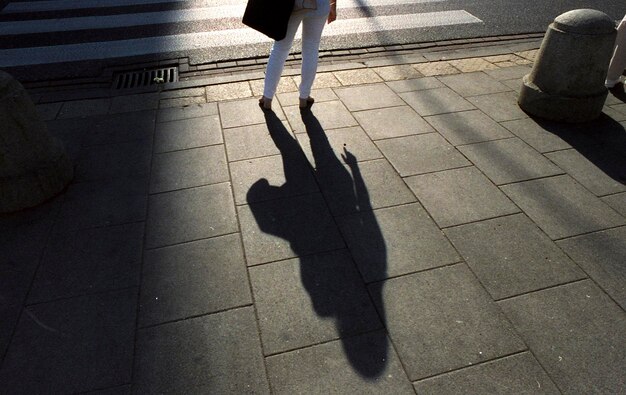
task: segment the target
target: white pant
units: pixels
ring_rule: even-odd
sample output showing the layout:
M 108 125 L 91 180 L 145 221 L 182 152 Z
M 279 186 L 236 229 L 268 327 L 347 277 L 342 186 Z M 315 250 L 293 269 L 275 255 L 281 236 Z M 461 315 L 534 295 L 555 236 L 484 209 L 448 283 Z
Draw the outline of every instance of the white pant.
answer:
M 622 74 L 626 67 L 626 15 L 622 20 L 617 29 L 617 34 L 614 53 L 610 63 L 606 79 L 614 81 L 618 79 Z
M 329 0 L 317 0 L 317 10 L 309 10 L 299 11 L 291 14 L 286 35 L 284 39 L 274 42 L 269 59 L 266 72 L 264 90 L 264 96 L 271 99 L 275 94 L 284 66 L 286 60 L 288 56 L 296 33 L 302 22 L 302 59 L 301 80 L 299 98 L 308 98 L 316 75 L 318 61 L 320 38 L 325 25 L 329 10 Z

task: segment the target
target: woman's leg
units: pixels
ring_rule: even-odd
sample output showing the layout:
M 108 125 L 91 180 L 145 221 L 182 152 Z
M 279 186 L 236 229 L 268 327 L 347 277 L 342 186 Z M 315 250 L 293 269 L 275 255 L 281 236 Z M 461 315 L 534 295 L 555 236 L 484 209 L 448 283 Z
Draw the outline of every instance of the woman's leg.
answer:
M 302 16 L 296 13 L 291 15 L 288 26 L 286 37 L 279 41 L 275 41 L 272 47 L 266 71 L 263 96 L 267 98 L 272 99 L 275 94 L 284 66 L 286 60 L 288 56 L 296 33 L 299 26 L 302 21 Z
M 302 42 L 302 59 L 301 80 L 299 97 L 303 99 L 308 98 L 310 94 L 317 70 L 320 40 L 322 32 L 326 23 L 327 15 L 322 16 L 305 17 L 303 21 Z
M 626 67 L 626 16 L 620 23 L 617 29 L 616 43 L 614 53 L 610 63 L 606 79 L 608 84 L 614 85 L 616 83 Z

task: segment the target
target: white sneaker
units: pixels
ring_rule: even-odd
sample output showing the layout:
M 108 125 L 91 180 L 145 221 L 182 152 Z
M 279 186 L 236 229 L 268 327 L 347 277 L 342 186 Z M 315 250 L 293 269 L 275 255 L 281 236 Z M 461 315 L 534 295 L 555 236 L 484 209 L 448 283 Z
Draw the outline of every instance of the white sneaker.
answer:
M 619 82 L 620 84 L 620 78 L 614 80 L 606 79 L 605 82 L 605 87 L 609 89 L 614 88 Z

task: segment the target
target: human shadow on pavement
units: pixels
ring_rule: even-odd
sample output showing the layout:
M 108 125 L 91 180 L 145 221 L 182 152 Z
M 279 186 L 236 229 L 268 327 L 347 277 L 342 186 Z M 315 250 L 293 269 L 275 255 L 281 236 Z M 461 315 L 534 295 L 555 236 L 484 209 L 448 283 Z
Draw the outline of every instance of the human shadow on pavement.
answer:
M 384 327 L 385 317 L 382 298 L 382 284 L 373 284 L 367 288 L 344 244 L 338 231 L 336 221 L 328 212 L 329 199 L 341 207 L 340 213 L 353 213 L 357 220 L 349 222 L 352 237 L 367 237 L 372 249 L 371 266 L 366 270 L 376 273 L 377 278 L 386 278 L 386 251 L 382 233 L 372 210 L 367 189 L 360 172 L 356 157 L 345 148 L 341 156 L 347 167 L 342 163 L 333 151 L 326 135 L 315 115 L 309 109 L 300 111 L 308 135 L 315 164 L 313 171 L 317 184 L 322 187 L 325 204 L 305 206 L 310 201 L 297 198 L 282 199 L 268 211 L 266 206 L 252 203 L 278 197 L 283 192 L 294 195 L 293 185 L 302 184 L 302 164 L 311 169 L 299 144 L 272 111 L 264 111 L 265 119 L 270 135 L 282 155 L 285 183 L 280 186 L 271 186 L 266 179 L 259 179 L 249 190 L 246 197 L 260 230 L 289 241 L 291 249 L 299 259 L 301 281 L 308 294 L 314 311 L 320 317 L 334 320 L 344 351 L 351 366 L 358 374 L 367 379 L 376 379 L 385 370 L 389 345 Z M 337 246 L 320 245 L 324 238 L 315 235 L 306 223 L 302 224 L 302 217 L 317 223 L 319 218 L 328 218 L 331 224 L 326 231 L 336 234 L 340 242 Z M 311 228 L 320 228 L 312 223 Z
M 575 124 L 556 122 L 535 118 L 536 122 L 546 130 L 561 138 L 609 177 L 622 184 L 626 184 L 626 131 L 623 125 L 603 113 L 600 117 L 590 122 Z

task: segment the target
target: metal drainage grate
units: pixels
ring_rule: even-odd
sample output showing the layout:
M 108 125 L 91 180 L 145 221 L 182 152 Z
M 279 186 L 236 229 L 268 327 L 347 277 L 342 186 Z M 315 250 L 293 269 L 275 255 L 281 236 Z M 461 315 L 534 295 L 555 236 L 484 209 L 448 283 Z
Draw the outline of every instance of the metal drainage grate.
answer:
M 139 88 L 159 84 L 166 84 L 178 81 L 178 68 L 177 66 L 154 69 L 147 69 L 135 71 L 125 72 L 114 75 L 113 88 L 117 90 Z

